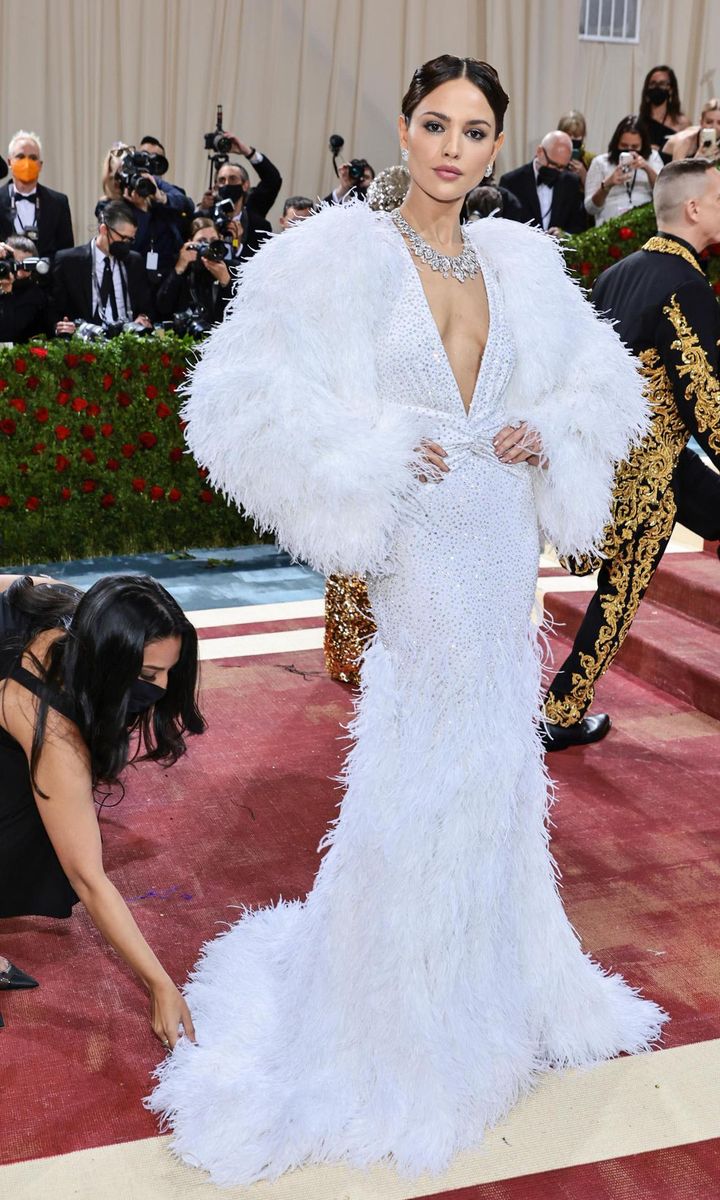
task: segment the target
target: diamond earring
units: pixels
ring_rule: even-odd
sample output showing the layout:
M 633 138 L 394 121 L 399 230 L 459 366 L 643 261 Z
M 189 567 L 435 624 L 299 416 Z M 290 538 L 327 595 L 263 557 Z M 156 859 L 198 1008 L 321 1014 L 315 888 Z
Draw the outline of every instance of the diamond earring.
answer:
M 401 151 L 401 157 L 404 162 L 408 161 L 409 156 L 409 152 L 407 148 L 403 148 Z
M 485 178 L 489 178 L 493 172 L 493 167 L 494 165 L 491 161 L 488 165 L 485 171 Z

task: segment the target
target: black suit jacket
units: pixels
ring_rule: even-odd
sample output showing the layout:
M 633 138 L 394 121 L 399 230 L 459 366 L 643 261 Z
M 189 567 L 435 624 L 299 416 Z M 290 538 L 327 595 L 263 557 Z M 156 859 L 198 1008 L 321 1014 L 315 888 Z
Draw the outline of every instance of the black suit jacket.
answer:
M 585 210 L 583 193 L 579 180 L 568 172 L 561 172 L 553 190 L 553 197 L 549 225 L 561 229 L 570 234 L 580 233 L 588 228 L 588 216 Z M 522 209 L 522 215 L 514 218 L 540 226 L 543 225 L 535 178 L 533 161 L 503 175 L 499 182 L 500 187 L 506 189 L 516 197 Z
M 52 275 L 51 321 L 53 330 L 57 322 L 65 317 L 90 321 L 94 321 L 92 275 L 93 267 L 92 242 L 74 248 L 60 251 L 55 258 Z M 140 254 L 133 251 L 124 265 L 129 304 L 134 317 L 142 313 L 153 317 L 151 296 L 144 261 Z
M 73 247 L 74 240 L 69 202 L 66 195 L 38 183 L 37 188 L 38 203 L 36 221 L 38 232 L 37 248 L 39 256 L 52 258 L 58 251 Z M 16 232 L 14 228 L 10 182 L 0 187 L 0 240 L 4 240 Z

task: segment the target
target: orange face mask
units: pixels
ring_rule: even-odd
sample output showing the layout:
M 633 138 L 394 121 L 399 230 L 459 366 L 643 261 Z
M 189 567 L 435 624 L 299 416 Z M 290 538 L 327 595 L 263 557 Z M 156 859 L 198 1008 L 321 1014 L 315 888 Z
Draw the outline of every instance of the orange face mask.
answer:
M 11 165 L 12 175 L 19 181 L 26 184 L 34 183 L 38 179 L 41 165 L 37 160 L 22 156 L 12 160 Z

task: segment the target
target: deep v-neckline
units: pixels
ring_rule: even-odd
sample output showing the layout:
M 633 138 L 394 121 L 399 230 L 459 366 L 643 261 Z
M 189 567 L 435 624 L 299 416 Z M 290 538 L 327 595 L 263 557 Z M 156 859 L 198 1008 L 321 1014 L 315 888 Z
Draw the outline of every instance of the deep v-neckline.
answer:
M 471 393 L 469 406 L 466 408 L 460 387 L 423 285 L 419 271 L 414 262 L 412 252 L 405 239 L 395 225 L 391 223 L 407 255 L 407 265 L 414 277 L 414 284 L 419 290 L 428 320 L 438 344 L 462 412 L 466 419 L 470 419 L 473 413 L 474 405 L 491 341 L 494 325 L 492 308 L 491 289 L 488 283 L 488 273 L 485 262 L 474 246 L 480 266 L 480 272 L 486 295 L 488 310 L 488 331 L 475 382 Z

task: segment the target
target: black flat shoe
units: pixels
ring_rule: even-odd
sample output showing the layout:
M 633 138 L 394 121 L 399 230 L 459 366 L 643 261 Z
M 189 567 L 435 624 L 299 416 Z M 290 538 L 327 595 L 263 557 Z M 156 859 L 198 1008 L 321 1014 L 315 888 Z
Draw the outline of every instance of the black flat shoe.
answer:
M 35 988 L 39 986 L 39 982 L 11 963 L 10 962 L 8 969 L 0 972 L 0 990 L 14 990 Z
M 560 751 L 573 746 L 580 746 L 589 745 L 603 739 L 611 729 L 611 721 L 608 714 L 597 714 L 592 716 L 588 716 L 578 723 L 568 727 L 548 722 L 541 727 L 541 740 L 547 752 Z

